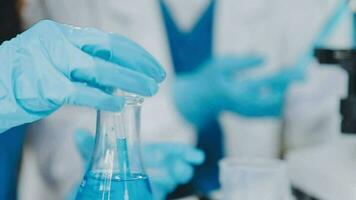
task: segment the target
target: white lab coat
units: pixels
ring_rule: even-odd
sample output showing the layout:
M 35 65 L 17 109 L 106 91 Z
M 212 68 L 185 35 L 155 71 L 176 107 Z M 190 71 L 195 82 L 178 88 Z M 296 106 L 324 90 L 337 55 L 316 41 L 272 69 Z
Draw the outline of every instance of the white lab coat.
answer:
M 168 77 L 157 96 L 146 100 L 143 109 L 142 124 L 142 134 L 145 141 L 154 140 L 176 140 L 190 143 L 194 142 L 194 129 L 186 123 L 175 109 L 171 98 L 170 91 L 171 84 L 174 78 L 172 71 L 168 45 L 164 26 L 159 8 L 158 0 L 75 0 L 70 1 L 50 0 L 28 0 L 24 14 L 28 26 L 40 19 L 49 18 L 60 22 L 83 26 L 91 26 L 125 35 L 133 39 L 153 54 L 166 69 L 168 73 Z M 218 0 L 214 22 L 214 55 L 245 55 L 251 53 L 256 53 L 267 57 L 267 65 L 256 73 L 268 73 L 282 67 L 292 66 L 297 58 L 310 43 L 336 4 L 336 0 Z M 22 173 L 21 194 L 21 199 L 61 199 L 70 192 L 76 182 L 80 180 L 83 166 L 72 139 L 73 132 L 81 127 L 94 132 L 95 116 L 95 110 L 65 106 L 46 119 L 32 125 L 30 129 L 31 135 L 31 147 L 27 150 L 34 153 L 37 165 L 30 161 L 26 162 L 26 154 Z M 285 120 L 286 130 L 293 133 L 302 130 L 310 134 L 310 127 L 314 126 L 315 118 L 308 119 L 310 123 L 304 125 L 305 113 L 306 109 L 317 116 L 327 113 L 329 117 L 324 118 L 327 124 L 334 119 L 336 112 L 333 107 L 322 106 L 336 99 L 343 85 L 337 87 L 339 81 L 332 82 L 328 80 L 338 79 L 338 74 L 330 69 L 321 70 L 311 65 L 308 71 L 307 81 L 292 88 L 287 101 L 286 116 Z M 189 29 L 207 4 L 207 0 L 168 0 L 169 6 L 182 29 Z M 225 131 L 233 141 L 245 143 L 242 135 L 248 135 L 250 123 L 239 123 L 233 115 L 224 126 L 229 128 Z M 338 37 L 330 43 L 336 45 L 347 45 L 347 25 L 337 28 L 342 37 Z M 269 134 L 261 132 L 259 137 L 245 138 L 250 144 L 249 148 L 259 146 L 253 144 L 264 143 L 263 136 Z M 32 176 L 36 171 L 41 188 L 29 184 Z M 252 152 L 265 152 L 260 148 L 253 148 Z M 313 105 L 314 101 L 318 101 L 318 106 Z M 245 133 L 238 133 L 243 129 Z M 344 19 L 345 24 L 349 23 Z M 256 127 L 257 122 L 252 126 Z M 235 124 L 240 125 L 235 128 Z

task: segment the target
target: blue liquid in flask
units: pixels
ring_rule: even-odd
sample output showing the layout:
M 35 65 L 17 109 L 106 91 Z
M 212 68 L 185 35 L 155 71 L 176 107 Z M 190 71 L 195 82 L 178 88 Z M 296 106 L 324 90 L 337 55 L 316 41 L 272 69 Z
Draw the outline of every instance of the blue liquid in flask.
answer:
M 147 175 L 140 173 L 130 173 L 129 167 L 126 138 L 121 138 L 117 140 L 117 146 L 118 154 L 120 161 L 120 167 L 123 171 L 120 173 L 116 173 L 110 174 L 101 172 L 97 172 L 91 171 L 87 172 L 76 196 L 76 200 L 152 200 L 152 193 Z
M 86 176 L 78 192 L 76 200 L 152 200 L 152 193 L 149 184 L 147 175 L 142 174 L 131 174 L 128 178 L 126 175 L 120 174 L 113 174 L 110 181 L 110 177 L 102 173 L 90 173 L 86 175 Z M 123 176 L 126 176 L 124 179 Z

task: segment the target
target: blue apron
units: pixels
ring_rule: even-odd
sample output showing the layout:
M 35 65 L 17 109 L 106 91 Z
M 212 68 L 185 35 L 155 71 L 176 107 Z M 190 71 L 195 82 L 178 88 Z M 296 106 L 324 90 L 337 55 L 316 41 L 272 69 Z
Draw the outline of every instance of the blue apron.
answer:
M 160 5 L 162 14 L 164 21 L 174 68 L 176 74 L 192 71 L 198 67 L 204 62 L 213 57 L 212 56 L 213 22 L 215 5 L 215 1 L 213 0 L 192 29 L 188 32 L 184 32 L 179 29 L 171 15 L 169 9 L 163 0 L 160 0 Z M 205 152 L 206 156 L 206 161 L 200 166 L 196 167 L 194 176 L 189 186 L 181 190 L 181 193 L 186 193 L 199 192 L 205 194 L 215 189 L 219 188 L 218 175 L 218 162 L 223 156 L 223 141 L 221 128 L 216 118 L 205 127 L 197 131 L 198 140 L 197 141 L 197 147 Z
M 17 199 L 17 184 L 22 155 L 22 148 L 25 137 L 25 125 L 19 126 L 11 129 L 1 134 L 0 135 L 0 200 L 13 200 Z

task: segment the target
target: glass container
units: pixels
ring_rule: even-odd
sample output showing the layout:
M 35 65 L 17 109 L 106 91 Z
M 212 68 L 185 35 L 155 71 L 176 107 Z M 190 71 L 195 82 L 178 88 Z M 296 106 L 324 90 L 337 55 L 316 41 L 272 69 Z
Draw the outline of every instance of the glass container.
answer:
M 97 116 L 96 139 L 94 152 L 90 164 L 79 189 L 76 200 L 140 200 L 148 200 L 152 199 L 152 194 L 148 178 L 143 167 L 140 150 L 140 139 L 139 135 L 140 129 L 140 111 L 143 98 L 137 96 L 125 94 L 125 106 L 121 112 L 110 112 L 98 111 Z

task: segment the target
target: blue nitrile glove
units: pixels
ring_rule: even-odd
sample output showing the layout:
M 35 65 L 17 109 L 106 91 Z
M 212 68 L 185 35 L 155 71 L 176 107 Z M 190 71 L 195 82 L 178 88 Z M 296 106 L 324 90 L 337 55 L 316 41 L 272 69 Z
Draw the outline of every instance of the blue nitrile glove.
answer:
M 46 20 L 38 23 L 28 30 L 9 41 L 4 42 L 0 47 L 0 133 L 9 128 L 25 123 L 37 120 L 50 114 L 64 104 L 69 104 L 92 107 L 98 109 L 113 111 L 120 110 L 124 104 L 124 98 L 111 95 L 110 92 L 115 88 L 145 96 L 150 96 L 156 93 L 158 89 L 158 83 L 164 80 L 165 72 L 150 54 L 129 39 L 112 33 L 106 33 L 96 29 L 88 28 L 83 29 Z
M 242 115 L 253 117 L 270 116 L 279 116 L 282 110 L 284 99 L 284 95 L 287 87 L 290 81 L 290 74 L 287 70 L 264 77 L 259 77 L 245 76 L 245 72 L 249 70 L 263 65 L 263 60 L 259 57 L 255 56 L 238 58 L 236 57 L 225 57 L 210 60 L 194 71 L 178 75 L 174 86 L 174 98 L 177 108 L 187 120 L 198 126 L 202 126 L 216 116 L 222 111 L 230 111 L 238 113 Z
M 188 145 L 176 143 L 153 143 L 144 145 L 142 151 L 143 163 L 150 179 L 154 197 L 155 200 L 163 200 L 169 192 L 173 191 L 179 184 L 183 184 L 189 181 L 193 175 L 193 166 L 196 165 L 202 164 L 205 158 L 203 152 L 195 148 Z M 84 161 L 88 162 L 94 148 L 94 137 L 84 130 L 78 130 L 75 134 L 75 143 Z M 74 199 L 77 188 L 75 188 L 67 200 Z
M 194 172 L 193 166 L 203 164 L 205 157 L 203 152 L 191 146 L 185 144 L 175 143 L 154 143 L 152 144 L 147 144 L 143 146 L 143 162 L 146 170 L 150 178 L 154 196 L 156 200 L 161 200 L 165 199 L 166 195 L 174 190 L 178 185 L 187 183 L 193 176 Z

